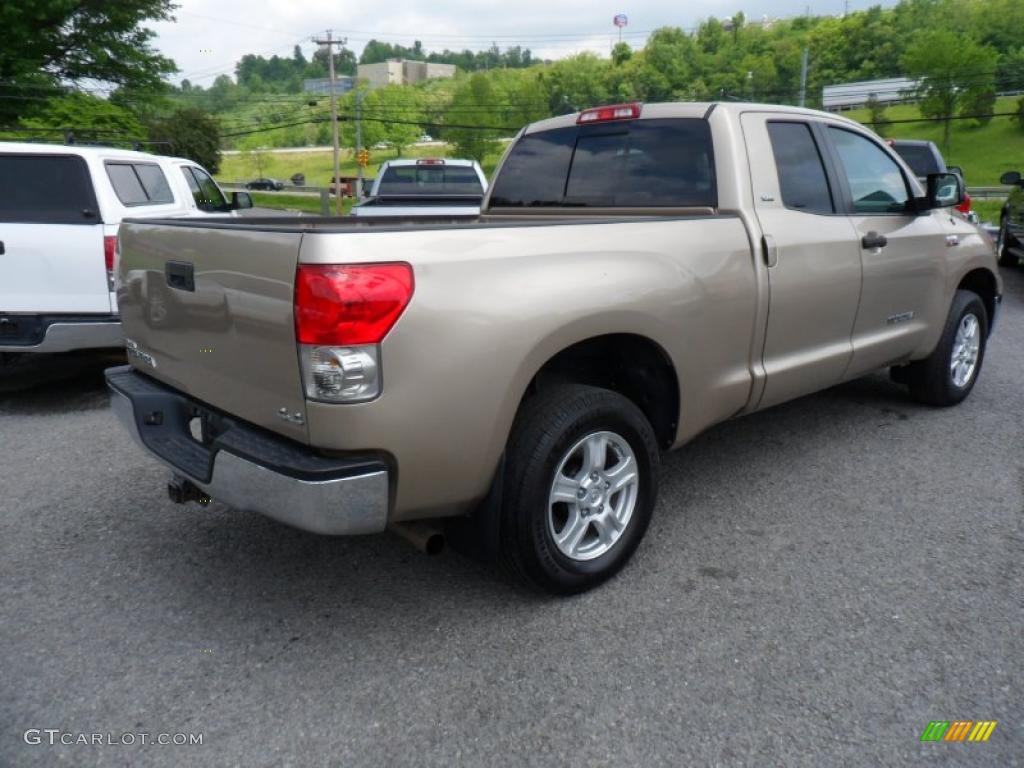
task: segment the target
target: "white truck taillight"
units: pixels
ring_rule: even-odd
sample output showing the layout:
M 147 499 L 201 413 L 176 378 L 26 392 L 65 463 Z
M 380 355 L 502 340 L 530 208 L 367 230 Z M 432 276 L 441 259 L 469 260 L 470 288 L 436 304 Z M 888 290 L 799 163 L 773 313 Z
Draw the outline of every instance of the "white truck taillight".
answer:
M 115 256 L 118 244 L 118 240 L 117 236 L 104 236 L 104 253 L 108 289 L 112 293 L 115 289 Z
M 317 401 L 343 403 L 363 402 L 379 396 L 382 386 L 379 359 L 379 344 L 401 315 L 413 295 L 413 273 L 409 264 L 389 264 L 341 265 L 299 265 L 296 272 L 294 309 L 297 340 L 300 346 L 300 360 L 306 397 Z

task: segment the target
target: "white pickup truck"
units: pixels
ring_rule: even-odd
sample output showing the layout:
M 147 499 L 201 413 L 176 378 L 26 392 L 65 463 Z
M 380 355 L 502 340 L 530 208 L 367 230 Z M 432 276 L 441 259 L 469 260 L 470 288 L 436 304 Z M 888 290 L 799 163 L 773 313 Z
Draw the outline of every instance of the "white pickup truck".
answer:
M 131 365 L 107 371 L 114 410 L 134 437 L 170 469 L 172 499 L 225 502 L 324 535 L 394 530 L 414 538 L 440 519 L 527 582 L 558 593 L 581 591 L 610 576 L 631 557 L 656 509 L 660 451 L 679 447 L 713 425 L 888 367 L 920 403 L 948 407 L 965 399 L 978 380 L 1002 290 L 991 237 L 949 210 L 963 199 L 958 177 L 930 174 L 924 188 L 893 150 L 866 128 L 837 115 L 780 106 L 733 104 L 620 104 L 538 122 L 519 133 L 499 167 L 480 217 L 469 219 L 132 220 L 123 227 L 117 295 L 127 333 Z
M 419 158 L 387 161 L 380 166 L 367 200 L 352 208 L 353 215 L 361 217 L 386 217 L 393 218 L 426 217 L 475 216 L 480 213 L 480 206 L 487 189 L 487 179 L 479 164 L 473 160 L 444 158 Z
M 233 193 L 230 203 L 207 171 L 190 160 L 159 156 L 109 147 L 67 146 L 0 142 L 0 359 L 22 353 L 44 353 L 122 346 L 123 340 L 113 288 L 115 246 L 120 223 L 126 216 L 221 216 L 252 205 L 247 193 Z

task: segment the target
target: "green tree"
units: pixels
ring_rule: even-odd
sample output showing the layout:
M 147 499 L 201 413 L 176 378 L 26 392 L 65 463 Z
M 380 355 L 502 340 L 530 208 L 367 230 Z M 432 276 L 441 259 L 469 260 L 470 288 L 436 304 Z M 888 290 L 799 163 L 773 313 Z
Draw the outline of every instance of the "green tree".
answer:
M 416 141 L 421 134 L 422 109 L 419 89 L 394 85 L 389 85 L 369 92 L 365 99 L 363 111 L 366 124 L 377 123 L 382 140 L 387 141 L 395 147 L 398 156 L 401 157 L 405 149 Z M 374 132 L 372 127 L 370 133 L 364 135 L 363 146 L 372 145 L 365 136 L 372 136 Z
M 633 51 L 628 43 L 620 42 L 614 46 L 611 55 L 612 61 L 616 66 L 620 66 L 628 61 L 632 58 Z
M 167 117 L 153 120 L 150 125 L 150 136 L 155 141 L 165 141 L 169 143 L 168 154 L 189 158 L 208 169 L 212 173 L 218 173 L 220 165 L 220 130 L 218 122 L 212 115 L 197 107 L 184 107 L 178 109 Z
M 67 0 L 22 0 L 0 4 L 0 26 L 4 38 L 0 50 L 0 82 L 16 85 L 56 86 L 88 80 L 153 89 L 163 88 L 162 76 L 176 70 L 173 61 L 155 52 L 149 44 L 155 33 L 142 25 L 150 20 L 172 20 L 173 0 L 119 0 L 107 2 L 71 2 Z M 5 99 L 0 107 L 5 118 L 9 119 L 29 113 L 34 102 L 30 100 Z
M 455 92 L 450 111 L 459 126 L 473 126 L 446 129 L 446 135 L 454 145 L 456 155 L 482 162 L 486 156 L 498 152 L 497 138 L 501 133 L 497 121 L 501 115 L 492 109 L 495 102 L 495 92 L 490 78 L 481 73 L 475 73 Z
M 60 134 L 66 131 L 72 133 L 76 141 L 97 141 L 107 143 L 128 143 L 146 140 L 146 130 L 131 112 L 108 101 L 88 94 L 75 93 L 51 99 L 31 117 L 20 119 L 20 127 L 28 129 L 38 129 L 42 138 L 60 138 Z
M 866 105 L 869 111 L 871 126 L 876 133 L 881 133 L 890 123 L 887 118 L 885 107 L 878 99 L 876 95 L 873 93 L 868 96 Z
M 998 57 L 997 51 L 956 32 L 945 30 L 934 30 L 918 33 L 903 56 L 903 65 L 908 75 L 919 80 L 917 95 L 920 99 L 920 111 L 924 116 L 944 121 L 944 149 L 948 154 L 951 119 L 957 114 L 985 114 L 986 105 L 990 116 L 995 100 L 995 69 Z

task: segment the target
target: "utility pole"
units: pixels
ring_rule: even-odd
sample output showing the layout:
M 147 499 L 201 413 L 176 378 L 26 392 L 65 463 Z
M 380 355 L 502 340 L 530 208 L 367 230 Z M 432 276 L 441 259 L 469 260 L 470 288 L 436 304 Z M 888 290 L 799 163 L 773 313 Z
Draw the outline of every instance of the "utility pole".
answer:
M 356 140 L 355 142 L 357 159 L 362 148 L 362 137 L 361 124 L 363 91 L 357 89 L 355 99 Z M 356 202 L 362 201 L 363 192 L 363 173 L 364 171 L 362 163 L 357 161 Z
M 333 45 L 342 46 L 348 41 L 344 39 L 333 40 L 332 30 L 327 30 L 325 39 L 312 38 L 313 43 L 327 46 L 329 67 L 333 148 L 333 184 L 335 188 L 336 214 L 342 216 L 342 189 L 340 179 L 340 155 L 336 84 Z
M 800 92 L 799 106 L 804 108 L 806 100 L 806 94 L 808 70 L 808 64 L 809 52 L 807 47 L 805 47 L 802 54 Z

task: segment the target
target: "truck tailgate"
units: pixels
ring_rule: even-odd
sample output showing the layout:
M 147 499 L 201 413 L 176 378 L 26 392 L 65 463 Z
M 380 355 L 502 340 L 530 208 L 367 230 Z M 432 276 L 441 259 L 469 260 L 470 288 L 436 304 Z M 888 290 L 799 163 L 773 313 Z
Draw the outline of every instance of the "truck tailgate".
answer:
M 121 226 L 117 296 L 131 364 L 140 371 L 217 408 L 291 438 L 307 443 L 306 414 L 294 331 L 293 300 L 295 273 L 302 233 L 295 232 L 246 231 L 185 222 L 127 222 Z

